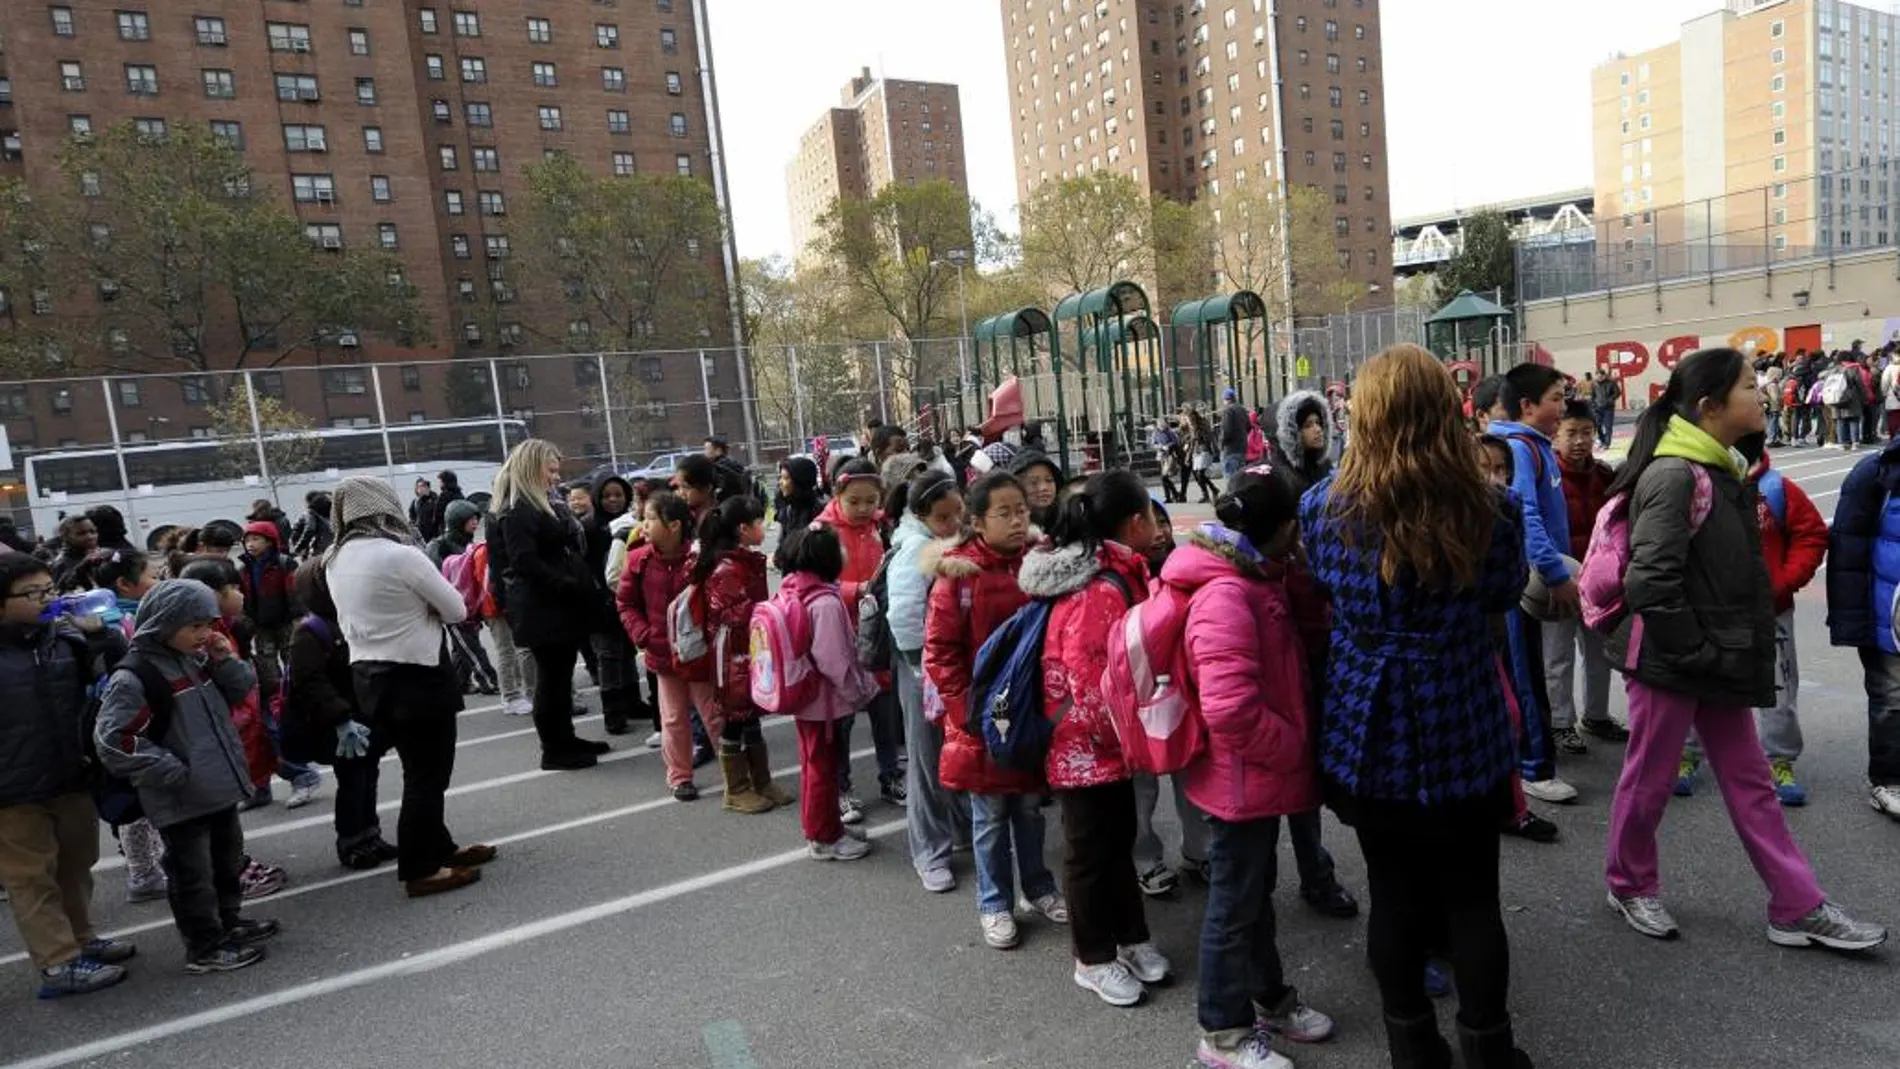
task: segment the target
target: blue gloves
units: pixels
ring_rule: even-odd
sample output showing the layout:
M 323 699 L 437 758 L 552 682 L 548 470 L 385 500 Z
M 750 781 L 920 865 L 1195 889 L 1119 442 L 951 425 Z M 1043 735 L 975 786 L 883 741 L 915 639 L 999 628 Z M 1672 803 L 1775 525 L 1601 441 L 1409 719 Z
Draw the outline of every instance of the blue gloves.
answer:
M 369 745 L 370 729 L 358 721 L 350 720 L 336 728 L 338 742 L 336 753 L 337 758 L 350 759 L 361 758 L 367 755 Z

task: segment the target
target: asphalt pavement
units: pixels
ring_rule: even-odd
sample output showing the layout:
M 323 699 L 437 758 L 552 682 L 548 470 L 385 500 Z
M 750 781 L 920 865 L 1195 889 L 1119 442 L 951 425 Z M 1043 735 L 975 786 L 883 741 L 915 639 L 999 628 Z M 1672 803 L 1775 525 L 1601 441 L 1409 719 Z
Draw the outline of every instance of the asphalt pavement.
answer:
M 0 931 L 0 1069 L 65 1066 L 432 1067 L 843 1069 L 850 1067 L 1183 1067 L 1195 1043 L 1195 952 L 1202 891 L 1148 903 L 1156 943 L 1176 962 L 1178 979 L 1135 1009 L 1115 1010 L 1073 985 L 1066 930 L 1027 920 L 1020 949 L 997 953 L 979 939 L 968 855 L 955 859 L 961 887 L 946 896 L 925 893 L 905 858 L 901 810 L 872 801 L 865 824 L 878 849 L 854 865 L 806 861 L 793 809 L 750 818 L 721 812 L 716 791 L 689 805 L 666 793 L 659 756 L 631 736 L 596 770 L 540 773 L 530 723 L 481 705 L 464 715 L 448 819 L 461 841 L 499 843 L 502 854 L 473 889 L 417 902 L 405 899 L 391 869 L 361 875 L 336 866 L 329 823 L 331 784 L 318 804 L 291 813 L 279 805 L 244 815 L 252 854 L 290 870 L 289 888 L 246 909 L 284 923 L 265 963 L 233 975 L 189 977 L 164 903 L 127 905 L 121 867 L 108 839 L 94 898 L 99 930 L 139 941 L 130 981 L 100 995 L 41 1004 L 11 925 Z M 1667 945 L 1637 936 L 1603 906 L 1602 851 L 1620 746 L 1598 744 L 1560 770 L 1583 794 L 1574 807 L 1535 806 L 1564 829 L 1556 846 L 1506 841 L 1502 868 L 1519 1040 L 1541 1067 L 1891 1067 L 1900 1064 L 1900 985 L 1893 948 L 1858 956 L 1777 949 L 1765 940 L 1765 901 L 1708 775 L 1698 796 L 1673 802 L 1662 832 L 1665 896 L 1685 934 Z M 1801 596 L 1798 615 L 1806 753 L 1797 767 L 1813 801 L 1787 816 L 1831 896 L 1859 914 L 1900 925 L 1900 828 L 1865 803 L 1865 706 L 1854 652 L 1827 647 L 1821 582 Z M 1341 1026 L 1334 1042 L 1286 1051 L 1302 1066 L 1360 1069 L 1387 1065 L 1375 991 L 1364 963 L 1365 920 L 1323 920 L 1298 902 L 1290 852 L 1281 847 L 1280 947 L 1291 981 Z M 1831 516 L 1840 481 L 1859 455 L 1785 450 L 1779 464 Z M 1363 865 L 1349 833 L 1327 818 L 1327 835 L 1347 887 L 1363 895 Z M 782 719 L 766 728 L 778 769 L 796 782 L 794 734 Z M 861 797 L 876 794 L 868 729 L 858 728 L 854 768 Z M 391 760 L 381 786 L 391 835 L 401 771 Z M 1177 826 L 1164 791 L 1163 836 L 1178 844 Z M 1060 864 L 1055 809 L 1050 811 L 1049 862 Z M 1186 528 L 1208 513 L 1193 504 L 1174 512 Z M 1440 1004 L 1448 1028 L 1456 1000 Z

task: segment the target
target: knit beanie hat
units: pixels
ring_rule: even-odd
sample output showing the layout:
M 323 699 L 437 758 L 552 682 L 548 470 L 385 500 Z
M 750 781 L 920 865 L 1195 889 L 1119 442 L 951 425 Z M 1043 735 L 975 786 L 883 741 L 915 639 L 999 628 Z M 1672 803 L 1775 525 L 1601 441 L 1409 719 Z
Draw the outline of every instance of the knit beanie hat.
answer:
M 908 482 L 911 478 L 926 468 L 927 464 L 919 453 L 905 452 L 892 455 L 886 459 L 880 469 L 880 479 L 884 486 L 889 487 Z

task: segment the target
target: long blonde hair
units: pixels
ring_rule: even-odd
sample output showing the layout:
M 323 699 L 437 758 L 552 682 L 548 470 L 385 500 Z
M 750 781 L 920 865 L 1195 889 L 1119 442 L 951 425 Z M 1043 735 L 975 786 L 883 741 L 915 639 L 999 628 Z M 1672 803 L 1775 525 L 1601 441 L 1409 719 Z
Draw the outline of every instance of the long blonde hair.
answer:
M 511 451 L 497 473 L 492 484 L 495 512 L 504 512 L 524 502 L 551 516 L 554 512 L 548 493 L 550 488 L 543 486 L 545 468 L 548 461 L 560 461 L 560 452 L 553 443 L 541 439 L 527 439 L 517 444 Z
M 1338 469 L 1328 503 L 1329 514 L 1340 520 L 1339 535 L 1351 545 L 1360 532 L 1377 530 L 1381 541 L 1380 576 L 1387 585 L 1396 585 L 1408 569 L 1425 588 L 1473 587 L 1488 550 L 1497 515 L 1496 497 L 1481 472 L 1477 443 L 1463 424 L 1459 393 L 1450 374 L 1436 356 L 1415 345 L 1400 343 L 1377 354 L 1362 370 L 1352 394 L 1352 442 Z

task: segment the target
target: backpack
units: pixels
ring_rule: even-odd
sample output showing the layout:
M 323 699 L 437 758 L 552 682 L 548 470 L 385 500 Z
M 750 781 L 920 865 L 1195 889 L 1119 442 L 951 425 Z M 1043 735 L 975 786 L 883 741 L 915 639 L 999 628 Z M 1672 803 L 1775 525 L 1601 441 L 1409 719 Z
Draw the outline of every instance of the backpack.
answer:
M 1533 471 L 1536 485 L 1541 487 L 1544 483 L 1546 477 L 1545 464 L 1542 451 L 1538 448 L 1540 440 L 1530 435 L 1524 434 L 1509 434 L 1504 436 L 1507 440 L 1520 442 L 1526 445 L 1532 458 Z M 1535 503 L 1528 503 L 1530 507 L 1535 507 Z
M 104 692 L 113 673 L 121 669 L 132 672 L 139 682 L 150 717 L 140 735 L 159 743 L 168 732 L 175 712 L 175 701 L 172 686 L 155 665 L 148 662 L 135 649 L 129 651 L 93 687 L 81 719 L 84 749 L 96 771 L 92 786 L 92 792 L 100 818 L 112 827 L 120 827 L 143 818 L 144 814 L 137 791 L 130 781 L 108 771 L 98 756 L 96 739 L 97 721 Z M 83 644 L 75 642 L 75 653 L 83 666 L 91 655 Z
M 1770 468 L 1757 480 L 1757 490 L 1778 528 L 1785 532 L 1787 520 L 1787 499 L 1785 479 L 1778 470 Z
M 706 619 L 706 600 L 697 584 L 688 584 L 668 605 L 666 610 L 667 632 L 677 674 L 690 681 L 704 681 L 710 678 L 712 640 L 708 633 Z
M 779 592 L 754 607 L 750 622 L 750 657 L 748 686 L 752 705 L 762 712 L 788 714 L 811 703 L 817 696 L 821 677 L 811 659 L 812 627 L 809 609 L 803 601 L 782 588 Z
M 856 654 L 859 664 L 868 669 L 882 671 L 889 670 L 894 646 L 887 613 L 888 603 L 888 583 L 887 570 L 891 554 L 886 553 L 872 579 L 859 590 L 859 598 L 856 643 Z
M 1260 426 L 1254 425 L 1249 431 L 1246 441 L 1245 461 L 1250 464 L 1258 462 L 1265 458 L 1267 443 L 1265 435 Z
M 1630 562 L 1629 493 L 1613 495 L 1597 514 L 1588 548 L 1577 579 L 1582 599 L 1582 617 L 1586 628 L 1606 636 L 1612 632 L 1625 615 L 1624 579 Z M 1690 534 L 1696 533 L 1707 519 L 1713 507 L 1713 487 L 1711 478 L 1701 464 L 1689 464 L 1694 481 L 1690 518 Z
M 1849 373 L 1845 368 L 1837 367 L 1828 373 L 1821 384 L 1821 396 L 1822 402 L 1831 406 L 1836 406 L 1848 403 Z
M 1045 714 L 1043 685 L 1044 645 L 1054 600 L 1035 599 L 1018 609 L 985 640 L 974 659 L 965 727 L 973 736 L 982 740 L 990 757 L 1007 767 L 1026 771 L 1042 769 L 1053 737 L 1055 722 L 1066 710 L 1059 710 L 1054 720 Z M 1117 587 L 1128 602 L 1133 598 L 1120 574 L 1105 571 L 1099 574 Z
M 487 591 L 487 546 L 485 542 L 473 542 L 462 552 L 445 557 L 441 570 L 444 577 L 461 596 L 469 620 L 481 620 L 493 615 L 493 606 Z
M 1130 608 L 1111 634 L 1101 686 L 1103 699 L 1130 773 L 1152 775 L 1178 773 L 1190 765 L 1204 749 L 1206 733 L 1197 698 L 1186 670 L 1184 639 L 1189 599 L 1165 583 L 1153 597 Z
M 1791 375 L 1784 382 L 1781 395 L 1783 408 L 1798 407 L 1801 403 L 1799 382 Z
M 330 764 L 334 761 L 334 745 L 326 746 L 325 733 L 291 702 L 291 674 L 287 669 L 281 673 L 277 707 L 279 711 L 278 739 L 280 748 L 286 760 Z M 307 613 L 299 621 L 295 628 L 308 631 L 328 649 L 336 644 L 337 637 L 328 622 L 314 613 Z M 284 652 L 287 661 L 290 653 L 287 646 Z

